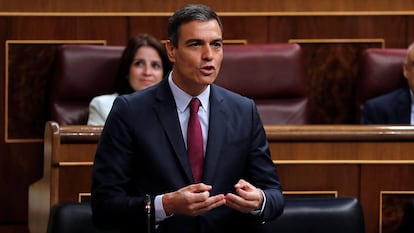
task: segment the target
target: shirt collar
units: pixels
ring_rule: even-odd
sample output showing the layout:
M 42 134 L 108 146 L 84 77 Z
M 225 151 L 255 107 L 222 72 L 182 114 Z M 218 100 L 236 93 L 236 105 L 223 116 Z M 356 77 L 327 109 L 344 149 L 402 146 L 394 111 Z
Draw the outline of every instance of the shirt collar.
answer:
M 172 73 L 171 71 L 168 77 L 168 81 L 173 95 L 176 103 L 177 109 L 181 112 L 185 112 L 192 98 L 196 97 L 200 100 L 201 104 L 201 108 L 203 111 L 207 111 L 209 104 L 210 89 L 210 85 L 200 94 L 197 96 L 192 96 L 188 94 L 179 88 L 172 80 Z

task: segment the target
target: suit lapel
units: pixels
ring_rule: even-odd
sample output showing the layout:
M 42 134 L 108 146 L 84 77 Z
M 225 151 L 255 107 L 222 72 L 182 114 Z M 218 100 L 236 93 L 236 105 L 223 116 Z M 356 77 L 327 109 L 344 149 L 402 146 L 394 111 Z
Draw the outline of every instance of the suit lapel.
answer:
M 193 181 L 191 166 L 189 163 L 185 146 L 182 136 L 180 124 L 178 118 L 176 106 L 174 99 L 172 94 L 167 80 L 164 80 L 161 85 L 156 97 L 158 101 L 154 108 L 159 118 L 172 147 L 174 151 L 173 155 L 174 154 L 177 158 L 189 181 Z
M 203 180 L 208 183 L 212 183 L 214 177 L 217 177 L 215 173 L 216 168 L 220 158 L 222 148 L 224 141 L 226 129 L 226 110 L 225 103 L 224 99 L 218 90 L 215 85 L 211 85 L 210 102 L 209 130 L 208 139 L 205 156 L 204 171 L 203 176 Z

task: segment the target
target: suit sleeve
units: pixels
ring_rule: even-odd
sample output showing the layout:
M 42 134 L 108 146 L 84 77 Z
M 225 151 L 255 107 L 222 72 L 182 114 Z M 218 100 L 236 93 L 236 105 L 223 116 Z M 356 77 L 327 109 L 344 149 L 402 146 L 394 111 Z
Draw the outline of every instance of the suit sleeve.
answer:
M 140 193 L 135 190 L 131 190 L 131 182 L 133 174 L 132 168 L 129 165 L 133 163 L 133 150 L 134 146 L 133 141 L 133 136 L 129 126 L 129 119 L 124 117 L 128 115 L 128 103 L 123 97 L 119 97 L 114 102 L 113 109 L 109 115 L 105 126 L 102 132 L 95 155 L 92 177 L 92 195 L 91 202 L 93 213 L 93 221 L 97 226 L 107 228 L 118 227 L 127 225 L 129 226 L 146 225 L 145 198 L 145 193 Z
M 261 215 L 262 221 L 270 221 L 277 217 L 282 213 L 284 206 L 284 200 L 282 192 L 282 187 L 278 176 L 277 169 L 271 158 L 269 146 L 263 125 L 255 105 L 252 102 L 253 108 L 252 142 L 250 146 L 250 155 L 251 159 L 250 178 L 255 186 L 263 190 L 266 197 L 266 203 Z

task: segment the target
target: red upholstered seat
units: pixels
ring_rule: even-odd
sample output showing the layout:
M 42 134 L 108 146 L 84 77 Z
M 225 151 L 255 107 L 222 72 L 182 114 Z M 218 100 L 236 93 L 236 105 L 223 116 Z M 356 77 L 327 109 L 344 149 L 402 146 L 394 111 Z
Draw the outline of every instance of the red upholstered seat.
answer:
M 220 74 L 216 81 L 217 84 L 240 94 L 254 99 L 264 124 L 302 124 L 306 123 L 307 115 L 306 107 L 307 103 L 305 71 L 302 60 L 302 52 L 299 44 L 278 43 L 274 44 L 224 45 L 224 58 Z
M 393 91 L 408 84 L 403 75 L 403 64 L 406 57 L 407 49 L 388 48 L 386 49 L 373 48 L 365 50 L 361 57 L 359 68 L 359 75 L 356 88 L 356 96 L 357 122 L 359 120 L 363 103 L 367 100 Z
M 283 44 L 225 45 L 222 69 L 216 82 L 217 84 L 243 95 L 254 99 L 257 105 L 264 124 L 306 124 L 306 111 L 307 99 L 305 91 L 305 85 L 304 68 L 302 63 L 301 48 L 296 44 Z M 116 46 L 79 45 L 64 45 L 59 48 L 57 53 L 54 78 L 52 83 L 51 104 L 51 120 L 55 121 L 62 125 L 79 125 L 86 124 L 88 115 L 88 106 L 91 99 L 95 96 L 108 93 L 112 93 L 118 64 L 124 47 Z
M 55 69 L 54 76 L 52 81 L 50 101 L 51 106 L 51 119 L 57 122 L 61 125 L 79 125 L 86 124 L 88 116 L 88 107 L 89 103 L 94 96 L 103 94 L 112 93 L 119 61 L 124 47 L 119 46 L 82 45 L 63 45 L 58 48 L 55 61 Z

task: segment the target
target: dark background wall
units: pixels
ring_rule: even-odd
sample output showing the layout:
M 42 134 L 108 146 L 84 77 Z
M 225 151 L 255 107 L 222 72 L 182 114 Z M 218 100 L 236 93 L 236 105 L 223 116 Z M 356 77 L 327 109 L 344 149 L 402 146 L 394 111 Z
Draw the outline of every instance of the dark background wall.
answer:
M 190 1 L 180 0 L 173 1 L 157 0 L 128 1 L 74 0 L 70 1 L 58 0 L 26 0 L 14 1 L 0 0 L 0 9 L 0 59 L 0 139 L 0 228 L 0 232 L 11 233 L 27 233 L 27 196 L 28 186 L 42 176 L 43 156 L 43 126 L 49 118 L 47 107 L 50 80 L 53 70 L 53 57 L 56 45 L 68 43 L 123 45 L 129 37 L 137 33 L 147 32 L 165 40 L 167 19 L 173 11 Z M 310 100 L 311 124 L 357 124 L 353 103 L 359 56 L 364 49 L 372 47 L 405 48 L 414 38 L 414 2 L 407 0 L 388 1 L 384 0 L 261 0 L 257 1 L 241 0 L 225 1 L 211 0 L 198 2 L 207 4 L 217 11 L 221 17 L 225 27 L 224 38 L 250 44 L 259 43 L 300 43 L 304 51 L 304 59 L 308 74 L 307 81 Z

